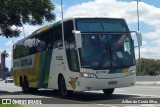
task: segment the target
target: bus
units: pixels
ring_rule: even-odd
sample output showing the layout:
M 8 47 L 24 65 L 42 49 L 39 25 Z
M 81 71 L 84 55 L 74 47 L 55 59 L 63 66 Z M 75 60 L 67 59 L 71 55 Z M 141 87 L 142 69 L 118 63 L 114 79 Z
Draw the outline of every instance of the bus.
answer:
M 135 86 L 136 68 L 135 54 L 134 50 L 135 46 L 135 42 L 137 43 L 139 48 L 142 44 L 142 37 L 140 32 L 130 31 L 124 18 L 119 18 L 93 17 L 73 17 L 71 18 L 66 18 L 53 24 L 48 25 L 41 28 L 35 31 L 30 35 L 17 42 L 13 45 L 13 70 L 14 84 L 17 86 L 22 87 L 22 93 L 36 92 L 39 88 L 46 88 L 56 90 L 61 93 L 62 96 L 67 96 L 72 94 L 73 92 L 80 91 L 103 90 L 104 94 L 109 95 L 113 93 L 115 88 Z M 135 38 L 131 35 L 135 34 Z

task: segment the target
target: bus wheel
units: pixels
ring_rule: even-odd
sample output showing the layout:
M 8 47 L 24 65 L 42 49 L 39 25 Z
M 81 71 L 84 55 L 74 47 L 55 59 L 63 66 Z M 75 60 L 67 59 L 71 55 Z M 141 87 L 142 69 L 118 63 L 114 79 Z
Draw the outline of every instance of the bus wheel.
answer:
M 104 94 L 109 95 L 110 95 L 114 92 L 114 88 L 110 89 L 105 89 L 103 90 Z
M 22 92 L 24 93 L 28 93 L 29 91 L 29 87 L 28 82 L 25 78 L 24 81 L 22 83 Z
M 60 88 L 59 86 L 61 95 L 65 97 L 70 96 L 73 92 L 74 91 L 69 91 L 66 89 L 66 85 L 64 77 L 62 77 L 60 81 Z

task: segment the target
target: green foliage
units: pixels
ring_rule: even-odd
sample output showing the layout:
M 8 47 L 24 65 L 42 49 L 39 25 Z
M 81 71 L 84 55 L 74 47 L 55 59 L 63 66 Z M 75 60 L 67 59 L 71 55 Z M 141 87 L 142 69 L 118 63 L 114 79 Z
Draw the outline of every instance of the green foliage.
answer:
M 137 74 L 140 75 L 149 75 L 153 76 L 160 75 L 160 60 L 151 59 L 141 58 L 140 62 L 141 60 L 141 62 L 140 64 L 138 59 L 137 61 Z M 141 68 L 140 66 L 141 64 Z
M 18 29 L 14 29 L 14 30 L 11 28 L 13 25 L 17 27 L 21 27 L 24 22 L 24 24 L 29 23 L 31 25 L 42 24 L 45 18 L 46 21 L 51 21 L 55 19 L 55 15 L 51 12 L 53 11 L 55 6 L 52 4 L 50 0 L 0 0 L 0 8 L 1 6 L 0 15 L 0 34 L 1 36 L 10 37 L 14 37 L 19 36 L 20 30 Z
M 12 104 L 0 104 L 0 107 L 24 107 L 22 105 Z

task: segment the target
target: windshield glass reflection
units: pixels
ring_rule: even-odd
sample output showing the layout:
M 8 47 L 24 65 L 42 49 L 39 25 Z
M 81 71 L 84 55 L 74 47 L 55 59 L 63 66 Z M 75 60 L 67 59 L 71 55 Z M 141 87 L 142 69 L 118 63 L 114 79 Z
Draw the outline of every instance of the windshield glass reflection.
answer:
M 82 34 L 82 45 L 83 45 L 80 51 L 81 61 L 81 63 L 82 67 L 87 68 L 100 69 L 104 69 L 114 67 L 128 67 L 134 65 L 135 65 L 134 54 L 133 45 L 132 40 L 130 36 L 125 34 Z

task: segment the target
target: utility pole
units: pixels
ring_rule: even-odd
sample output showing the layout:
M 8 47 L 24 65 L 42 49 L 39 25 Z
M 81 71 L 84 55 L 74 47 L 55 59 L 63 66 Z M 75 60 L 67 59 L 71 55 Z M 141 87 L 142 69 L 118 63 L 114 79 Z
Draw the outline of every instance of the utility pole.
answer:
M 137 1 L 137 16 L 138 28 L 137 26 L 139 32 L 139 1 L 141 0 L 134 0 Z
M 65 45 L 64 40 L 64 29 L 63 16 L 63 0 L 61 0 L 61 10 L 62 22 L 62 27 L 61 25 L 62 29 L 62 34 L 63 44 L 64 47 L 62 48 L 66 47 L 64 45 Z
M 61 0 L 61 9 L 62 21 L 63 19 L 63 0 Z
M 23 31 L 23 35 L 25 38 L 25 32 L 24 25 L 22 23 Z
M 141 0 L 135 0 L 137 3 L 137 23 L 138 21 L 137 27 L 138 32 L 139 30 L 139 1 Z M 140 74 L 142 74 L 141 67 L 141 61 L 140 50 L 140 46 L 138 46 L 139 52 L 139 68 Z

